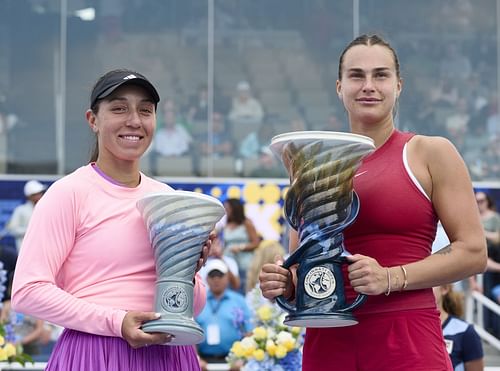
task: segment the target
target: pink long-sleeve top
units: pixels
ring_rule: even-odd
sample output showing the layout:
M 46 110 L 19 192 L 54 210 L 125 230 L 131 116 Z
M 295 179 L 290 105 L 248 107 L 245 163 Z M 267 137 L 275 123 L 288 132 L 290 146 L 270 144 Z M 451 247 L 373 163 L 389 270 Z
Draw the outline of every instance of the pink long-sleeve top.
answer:
M 156 274 L 153 252 L 144 223 L 136 206 L 136 201 L 147 193 L 173 190 L 167 185 L 141 174 L 141 184 L 135 188 L 122 187 L 107 181 L 88 165 L 55 182 L 48 190 L 36 206 L 17 261 L 12 291 L 12 305 L 15 310 L 71 329 L 99 335 L 121 337 L 121 325 L 127 311 L 153 311 Z M 196 275 L 194 291 L 194 315 L 198 314 L 205 304 L 206 290 L 200 278 Z

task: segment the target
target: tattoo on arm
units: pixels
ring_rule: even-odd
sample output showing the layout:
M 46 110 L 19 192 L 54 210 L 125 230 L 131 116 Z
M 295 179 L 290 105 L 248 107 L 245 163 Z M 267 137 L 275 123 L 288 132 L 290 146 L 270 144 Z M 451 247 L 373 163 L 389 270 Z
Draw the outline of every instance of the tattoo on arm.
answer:
M 444 255 L 448 254 L 452 252 L 452 248 L 451 245 L 449 245 L 437 251 L 436 254 L 439 254 Z

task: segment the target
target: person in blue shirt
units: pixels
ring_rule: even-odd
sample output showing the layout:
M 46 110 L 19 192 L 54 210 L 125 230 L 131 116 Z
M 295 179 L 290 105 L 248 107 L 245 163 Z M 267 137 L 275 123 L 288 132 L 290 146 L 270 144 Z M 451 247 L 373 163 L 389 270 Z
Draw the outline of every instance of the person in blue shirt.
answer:
M 220 259 L 211 259 L 206 262 L 207 281 L 209 290 L 207 292 L 207 302 L 202 312 L 196 318 L 197 323 L 198 322 L 205 332 L 205 340 L 198 345 L 198 352 L 202 369 L 205 369 L 207 363 L 226 363 L 225 359 L 235 341 L 240 340 L 248 333 L 252 330 L 250 318 L 250 311 L 243 295 L 228 288 L 229 281 L 228 274 L 228 268 L 225 262 Z
M 481 339 L 472 325 L 460 318 L 463 316 L 463 300 L 462 295 L 454 291 L 451 283 L 433 288 L 434 293 L 439 310 L 446 346 L 452 362 L 455 371 L 482 371 L 484 367 L 483 351 Z

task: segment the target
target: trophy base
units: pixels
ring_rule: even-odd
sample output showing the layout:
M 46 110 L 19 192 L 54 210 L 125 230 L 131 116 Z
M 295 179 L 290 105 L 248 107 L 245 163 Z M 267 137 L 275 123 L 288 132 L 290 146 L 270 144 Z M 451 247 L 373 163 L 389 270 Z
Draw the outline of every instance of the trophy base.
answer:
M 142 331 L 149 333 L 158 332 L 171 334 L 176 337 L 165 345 L 194 345 L 202 342 L 205 338 L 203 330 L 194 320 L 169 318 L 170 319 L 161 319 L 146 322 L 142 327 Z
M 314 328 L 341 327 L 351 326 L 357 324 L 358 322 L 353 315 L 344 313 L 336 313 L 334 314 L 309 314 L 287 315 L 284 321 L 284 325 L 292 326 Z

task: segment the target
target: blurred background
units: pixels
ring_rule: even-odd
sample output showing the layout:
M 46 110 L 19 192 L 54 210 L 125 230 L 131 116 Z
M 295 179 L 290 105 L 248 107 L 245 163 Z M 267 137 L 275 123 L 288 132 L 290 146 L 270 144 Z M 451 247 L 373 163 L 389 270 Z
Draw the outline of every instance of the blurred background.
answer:
M 314 129 L 348 131 L 346 116 L 334 92 L 339 53 L 356 34 L 378 32 L 389 40 L 399 54 L 404 82 L 397 120 L 400 129 L 448 137 L 461 152 L 475 181 L 497 181 L 500 177 L 500 129 L 498 111 L 498 38 L 500 27 L 497 0 L 427 0 L 423 2 L 403 2 L 396 0 L 354 0 L 219 0 L 197 1 L 174 0 L 1 0 L 0 5 L 0 174 L 67 174 L 88 161 L 92 140 L 84 115 L 95 79 L 107 70 L 122 67 L 135 69 L 144 74 L 159 88 L 162 99 L 159 107 L 157 140 L 144 160 L 144 171 L 156 176 L 237 177 L 283 177 L 285 173 L 265 149 L 273 135 L 292 130 Z M 178 138 L 174 148 L 168 144 L 171 137 Z

